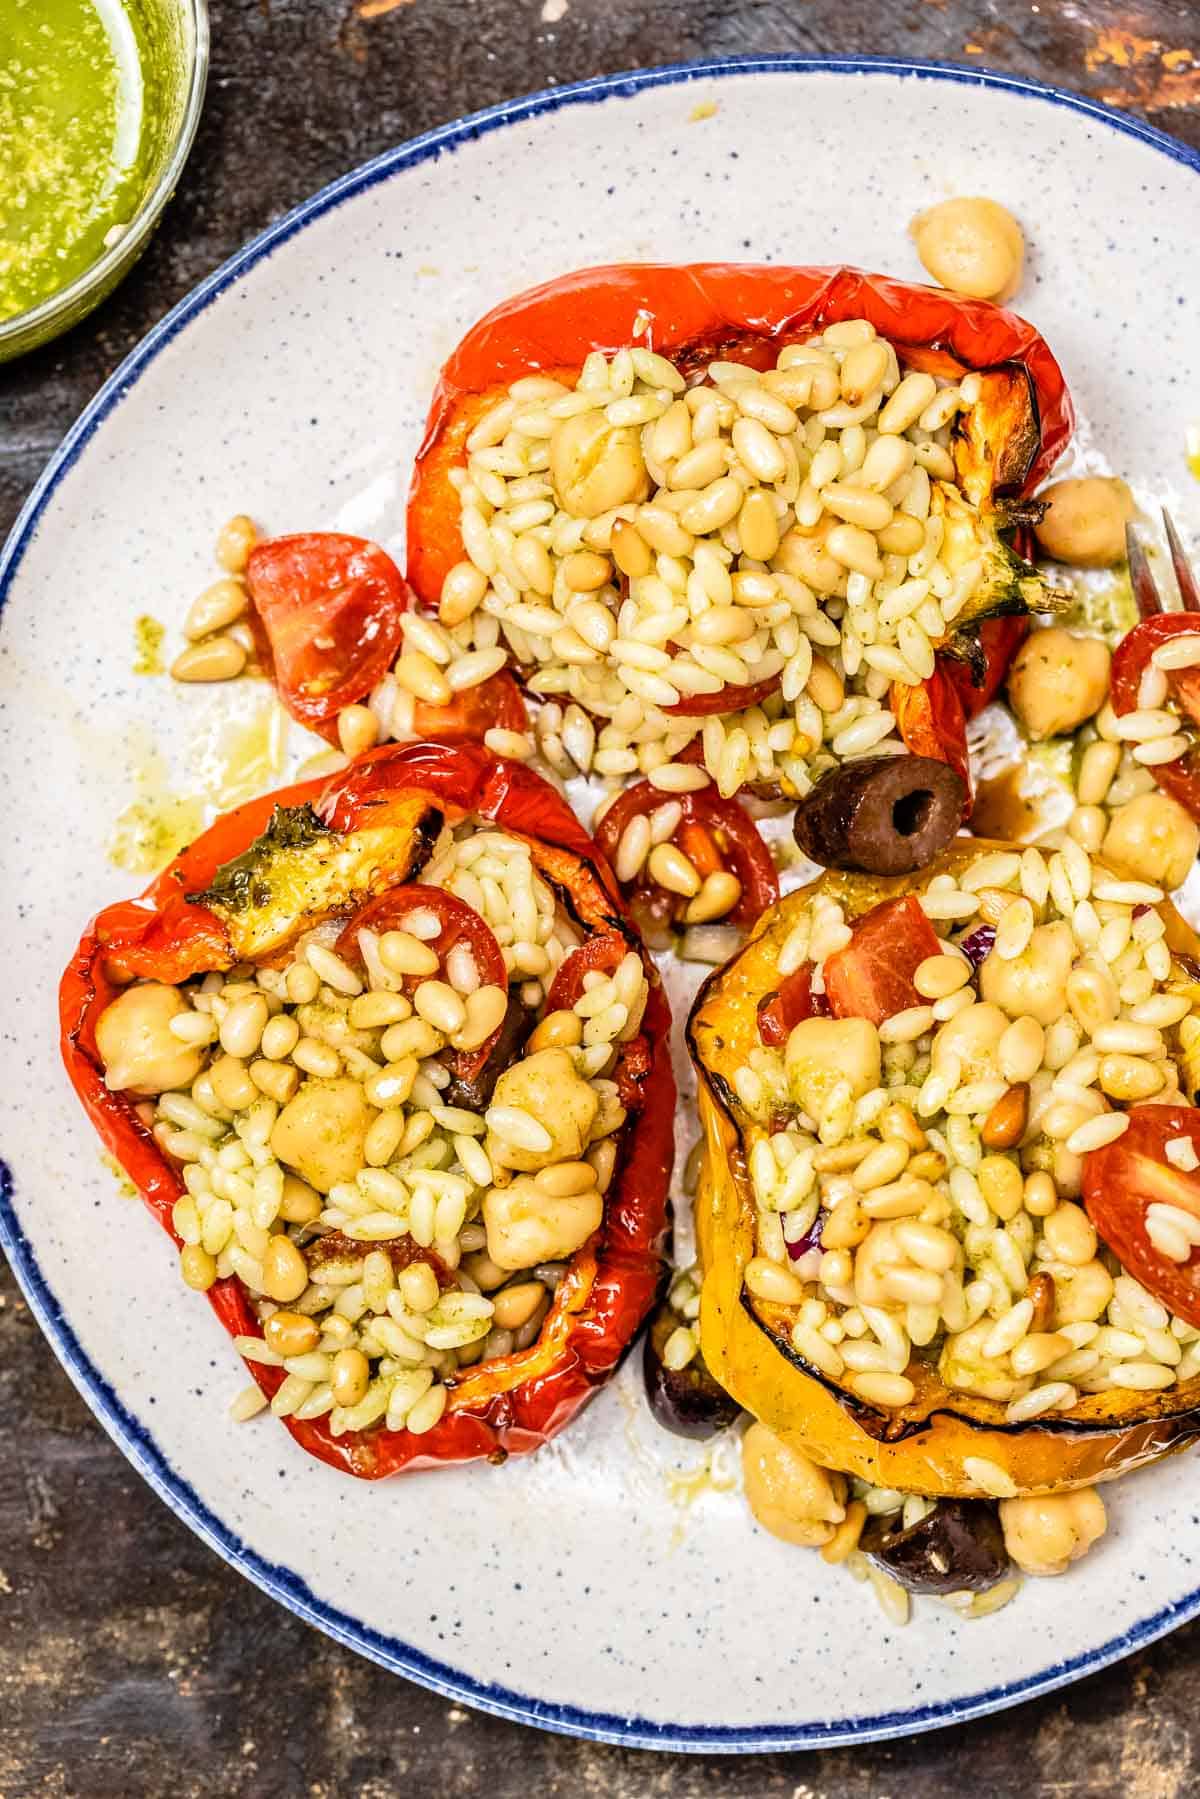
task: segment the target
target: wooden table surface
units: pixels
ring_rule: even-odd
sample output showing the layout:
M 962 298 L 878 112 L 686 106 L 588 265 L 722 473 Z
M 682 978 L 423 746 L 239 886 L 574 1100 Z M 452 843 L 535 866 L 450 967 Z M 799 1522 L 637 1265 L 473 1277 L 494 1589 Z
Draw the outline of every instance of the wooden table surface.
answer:
M 1200 1624 L 1067 1691 L 972 1725 L 866 1748 L 740 1759 L 659 1757 L 564 1739 L 462 1710 L 357 1658 L 282 1610 L 215 1557 L 142 1484 L 95 1423 L 50 1355 L 7 1270 L 0 1268 L 0 1799 L 77 1794 L 83 1799 L 320 1799 L 542 1794 L 807 1799 L 915 1799 L 972 1792 L 998 1799 L 1184 1799 L 1200 1790 Z M 1034 75 L 1130 110 L 1200 147 L 1200 10 L 1193 1 L 1029 0 L 463 0 L 211 0 L 213 51 L 207 102 L 195 151 L 159 235 L 141 265 L 106 305 L 63 340 L 0 373 L 0 531 L 5 530 L 66 427 L 116 364 L 173 302 L 280 212 L 376 152 L 458 115 L 548 84 L 695 56 L 763 52 L 916 55 Z

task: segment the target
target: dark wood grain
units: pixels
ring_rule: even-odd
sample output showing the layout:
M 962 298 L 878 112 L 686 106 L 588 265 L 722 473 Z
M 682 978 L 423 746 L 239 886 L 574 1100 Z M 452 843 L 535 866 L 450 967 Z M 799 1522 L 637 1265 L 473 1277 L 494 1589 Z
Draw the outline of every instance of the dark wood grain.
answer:
M 172 1799 L 391 1799 L 391 1795 L 655 1795 L 676 1799 L 719 1793 L 738 1799 L 918 1799 L 974 1793 L 1004 1799 L 1184 1799 L 1200 1790 L 1200 1627 L 1188 1628 L 1120 1666 L 1020 1711 L 916 1740 L 796 1757 L 741 1760 L 659 1758 L 557 1738 L 467 1712 L 375 1669 L 299 1623 L 222 1564 L 159 1503 L 104 1437 L 50 1356 L 6 1269 L 0 1273 L 0 1799 L 37 1795 Z M 734 0 L 574 0 L 555 23 L 561 0 L 404 0 L 382 16 L 361 18 L 350 0 L 213 0 L 213 70 L 198 144 L 162 230 L 138 270 L 99 312 L 64 339 L 0 374 L 0 528 L 6 528 L 68 424 L 147 327 L 244 240 L 317 187 L 385 147 L 456 115 L 551 83 L 696 55 L 764 51 L 915 54 L 1024 72 L 1124 105 L 1200 147 L 1200 19 L 1192 0 L 1126 5 L 1090 0 Z

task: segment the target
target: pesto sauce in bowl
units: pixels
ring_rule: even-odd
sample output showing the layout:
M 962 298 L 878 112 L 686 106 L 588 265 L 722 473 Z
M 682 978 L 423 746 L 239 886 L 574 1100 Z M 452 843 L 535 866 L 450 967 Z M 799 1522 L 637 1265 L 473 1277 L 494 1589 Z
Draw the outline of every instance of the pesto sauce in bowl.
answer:
M 194 129 L 206 63 L 207 33 L 203 0 L 0 0 L 0 358 L 25 348 L 73 322 L 101 298 L 135 259 L 170 191 Z

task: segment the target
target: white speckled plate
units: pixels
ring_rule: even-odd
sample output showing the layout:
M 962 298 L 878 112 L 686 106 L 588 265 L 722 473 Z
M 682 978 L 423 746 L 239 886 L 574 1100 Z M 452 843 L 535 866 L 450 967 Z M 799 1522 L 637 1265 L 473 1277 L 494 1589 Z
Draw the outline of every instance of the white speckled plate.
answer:
M 654 1431 L 631 1367 L 560 1442 L 525 1462 L 359 1485 L 307 1459 L 269 1419 L 237 1426 L 226 1409 L 245 1376 L 214 1318 L 180 1287 L 167 1238 L 118 1191 L 58 1064 L 54 988 L 85 918 L 141 882 L 105 859 L 115 815 L 143 790 L 214 780 L 216 723 L 263 703 L 131 675 L 137 613 L 178 621 L 189 596 L 209 579 L 216 524 L 243 508 L 276 531 L 325 526 L 368 533 L 399 553 L 407 473 L 438 363 L 473 317 L 518 288 L 587 262 L 716 258 L 852 264 L 920 278 L 904 225 L 918 208 L 951 193 L 989 193 L 1014 207 L 1032 246 L 1021 302 L 1062 358 L 1097 454 L 1200 526 L 1200 495 L 1182 460 L 1200 379 L 1191 297 L 1200 291 L 1200 241 L 1177 227 L 1196 207 L 1198 158 L 1167 138 L 1073 97 L 1000 76 L 932 67 L 777 60 L 649 72 L 546 94 L 447 128 L 384 156 L 298 209 L 194 293 L 134 353 L 71 432 L 20 520 L 1 566 L 0 763 L 10 800 L 0 849 L 10 986 L 0 1041 L 0 1138 L 10 1171 L 0 1194 L 0 1235 L 52 1345 L 112 1436 L 155 1488 L 220 1554 L 310 1621 L 391 1668 L 489 1710 L 587 1736 L 687 1749 L 789 1748 L 910 1732 L 998 1708 L 1099 1667 L 1200 1611 L 1194 1466 L 1183 1458 L 1121 1485 L 1108 1538 L 1064 1583 L 1033 1582 L 996 1618 L 967 1623 L 926 1601 L 900 1631 L 883 1619 L 868 1588 L 755 1530 L 730 1482 L 727 1444 L 701 1479 L 702 1453 Z

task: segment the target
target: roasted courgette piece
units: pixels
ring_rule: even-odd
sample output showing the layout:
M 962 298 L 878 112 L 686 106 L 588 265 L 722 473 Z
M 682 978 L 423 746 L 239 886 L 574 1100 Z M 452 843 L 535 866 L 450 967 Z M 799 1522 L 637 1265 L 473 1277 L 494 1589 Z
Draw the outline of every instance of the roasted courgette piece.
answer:
M 428 861 L 443 824 L 443 816 L 422 792 L 399 791 L 369 826 L 343 833 L 324 824 L 310 806 L 276 807 L 266 830 L 240 855 L 219 868 L 206 890 L 188 895 L 189 900 L 204 906 L 224 921 L 235 960 L 262 960 L 288 947 L 300 933 L 326 918 L 350 911 L 365 898 L 415 876 Z

